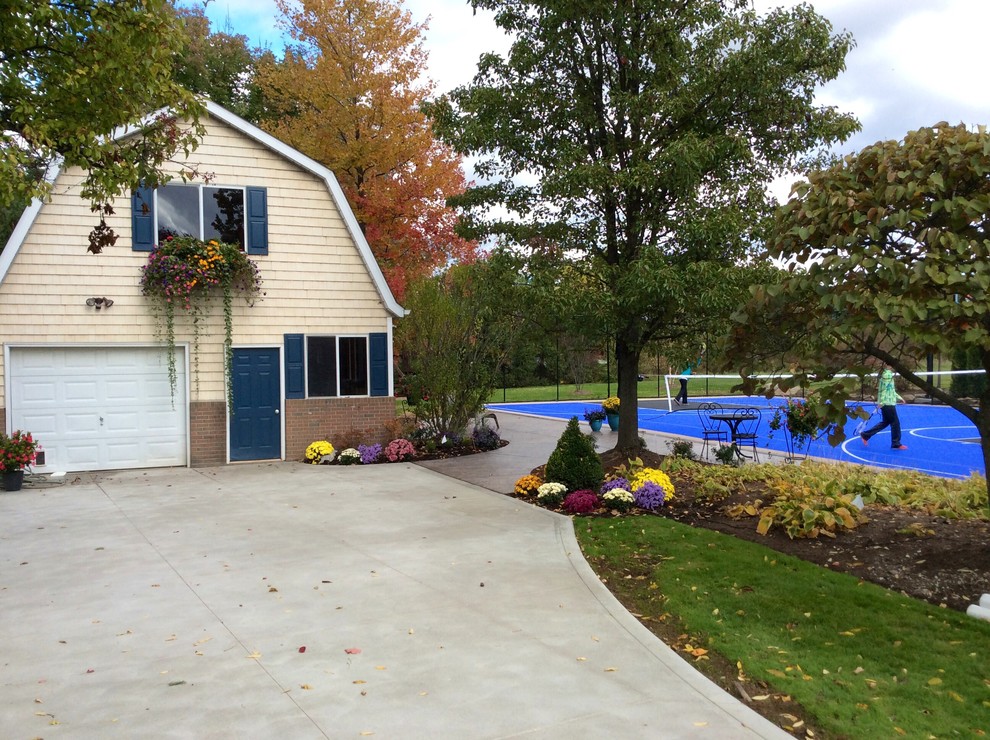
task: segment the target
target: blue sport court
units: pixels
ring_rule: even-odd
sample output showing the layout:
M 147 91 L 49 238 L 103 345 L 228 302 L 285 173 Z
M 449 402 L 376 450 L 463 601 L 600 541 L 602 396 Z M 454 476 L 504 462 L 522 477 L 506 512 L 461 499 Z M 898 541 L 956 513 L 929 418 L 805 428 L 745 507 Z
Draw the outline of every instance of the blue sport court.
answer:
M 847 438 L 839 447 L 832 447 L 825 439 L 812 442 L 807 449 L 809 456 L 887 468 L 910 469 L 942 477 L 966 478 L 975 473 L 986 475 L 978 433 L 974 425 L 957 411 L 945 406 L 917 404 L 900 404 L 897 409 L 902 429 L 902 443 L 908 446 L 907 450 L 890 450 L 890 428 L 874 436 L 866 447 L 855 432 L 859 419 L 850 420 L 845 427 Z M 760 408 L 762 416 L 758 432 L 760 438 L 759 447 L 783 453 L 787 451 L 784 429 L 768 437 L 773 407 L 784 404 L 781 398 L 767 399 L 761 396 L 741 397 L 716 397 L 692 397 L 689 406 L 668 411 L 666 399 L 641 399 L 639 407 L 639 429 L 688 438 L 701 439 L 701 424 L 697 410 L 698 404 L 707 401 L 723 404 L 727 409 L 745 406 Z M 583 416 L 586 409 L 598 408 L 601 402 L 587 401 L 507 403 L 487 404 L 490 409 L 564 420 L 576 416 L 586 428 Z M 873 403 L 858 404 L 869 414 L 876 407 Z M 880 421 L 878 411 L 869 422 L 870 426 Z M 601 433 L 606 439 L 610 433 L 606 425 Z

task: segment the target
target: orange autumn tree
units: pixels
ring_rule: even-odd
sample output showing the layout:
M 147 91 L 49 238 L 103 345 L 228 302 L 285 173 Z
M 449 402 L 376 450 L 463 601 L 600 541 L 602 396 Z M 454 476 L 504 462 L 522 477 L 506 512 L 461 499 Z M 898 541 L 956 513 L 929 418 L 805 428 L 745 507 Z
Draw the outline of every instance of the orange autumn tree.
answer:
M 434 90 L 425 77 L 426 53 L 421 45 L 425 24 L 414 24 L 409 13 L 390 0 L 276 0 L 292 40 L 280 61 L 261 66 L 257 81 L 278 116 L 261 122 L 263 128 L 333 170 L 392 289 L 400 299 L 408 282 L 450 262 L 473 260 L 477 245 L 454 234 L 455 214 L 446 205 L 446 197 L 462 193 L 466 186 L 459 156 L 437 140 L 420 106 Z

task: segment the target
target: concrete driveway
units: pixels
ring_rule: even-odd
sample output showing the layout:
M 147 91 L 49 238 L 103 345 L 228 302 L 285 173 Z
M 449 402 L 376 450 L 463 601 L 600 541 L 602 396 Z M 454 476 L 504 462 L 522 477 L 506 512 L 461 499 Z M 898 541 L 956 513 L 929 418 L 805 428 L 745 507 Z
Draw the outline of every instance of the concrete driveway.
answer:
M 5 738 L 345 738 L 349 737 L 552 738 L 786 738 L 786 734 L 704 679 L 629 615 L 598 581 L 579 553 L 569 519 L 415 465 L 332 467 L 284 463 L 97 474 L 57 487 L 0 493 L 0 733 Z

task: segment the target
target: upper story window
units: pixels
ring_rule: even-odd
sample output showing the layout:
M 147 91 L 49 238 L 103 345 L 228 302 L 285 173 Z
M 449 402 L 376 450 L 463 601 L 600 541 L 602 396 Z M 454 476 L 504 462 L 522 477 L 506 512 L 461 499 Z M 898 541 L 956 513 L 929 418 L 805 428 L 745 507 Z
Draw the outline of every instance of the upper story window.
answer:
M 244 203 L 244 189 L 168 184 L 156 190 L 156 234 L 159 242 L 169 236 L 190 236 L 206 240 L 211 239 L 237 245 L 244 251 L 246 241 Z
M 253 187 L 222 187 L 198 184 L 167 184 L 154 189 L 144 187 L 134 191 L 132 198 L 133 250 L 150 251 L 156 243 L 170 236 L 190 236 L 206 240 L 212 239 L 238 245 L 249 254 L 267 254 L 267 192 L 265 188 Z

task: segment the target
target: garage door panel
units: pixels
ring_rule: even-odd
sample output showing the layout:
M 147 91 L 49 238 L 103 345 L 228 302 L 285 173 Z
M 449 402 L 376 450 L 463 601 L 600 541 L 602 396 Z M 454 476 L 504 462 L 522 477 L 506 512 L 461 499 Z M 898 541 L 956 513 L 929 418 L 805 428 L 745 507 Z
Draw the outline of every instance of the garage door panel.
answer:
M 171 441 L 163 441 L 157 442 L 153 440 L 149 440 L 145 447 L 146 453 L 150 461 L 148 466 L 169 465 L 169 461 L 179 454 L 184 454 L 184 450 L 179 450 L 177 445 Z
M 163 349 L 154 348 L 36 348 L 11 348 L 9 413 L 13 427 L 32 431 L 46 451 L 46 470 L 90 470 L 135 467 L 185 465 L 187 459 L 184 361 L 180 353 L 177 359 L 177 398 L 173 401 Z
M 103 419 L 103 425 L 108 434 L 128 433 L 129 434 L 141 434 L 145 431 L 142 425 L 142 414 L 135 412 L 114 412 L 106 415 Z
M 85 444 L 72 444 L 64 448 L 64 452 L 59 457 L 65 460 L 66 464 L 64 467 L 60 465 L 56 466 L 60 469 L 73 470 L 87 470 L 84 466 L 90 464 L 91 460 L 99 458 L 99 446 L 95 444 L 83 445 Z M 48 454 L 48 448 L 46 447 L 46 462 L 51 468 L 51 461 Z
M 108 379 L 105 384 L 105 397 L 113 401 L 117 400 L 130 402 L 134 399 L 139 399 L 142 397 L 141 388 L 142 384 L 134 380 Z
M 22 386 L 22 400 L 25 406 L 33 404 L 49 404 L 57 401 L 57 387 L 56 383 L 49 381 L 25 381 Z
M 144 417 L 143 421 L 145 433 L 152 435 L 161 435 L 170 436 L 174 428 L 174 414 L 163 412 L 148 412 Z
M 88 403 L 97 397 L 98 391 L 98 384 L 95 380 L 85 381 L 77 381 L 67 381 L 63 383 L 62 388 L 61 400 L 65 403 L 71 404 L 82 401 Z
M 141 460 L 142 447 L 136 442 L 116 442 L 106 445 L 107 462 L 112 466 L 120 468 L 135 467 L 142 465 Z

